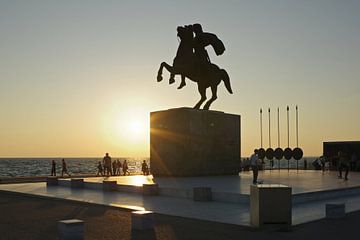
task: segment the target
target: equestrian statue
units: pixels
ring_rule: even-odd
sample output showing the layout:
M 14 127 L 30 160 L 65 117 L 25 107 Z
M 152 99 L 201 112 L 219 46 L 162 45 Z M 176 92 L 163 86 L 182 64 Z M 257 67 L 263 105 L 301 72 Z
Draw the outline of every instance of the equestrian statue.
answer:
M 221 81 L 224 81 L 225 86 L 229 93 L 233 93 L 231 88 L 230 79 L 226 71 L 211 62 L 205 47 L 211 45 L 217 55 L 221 55 L 225 50 L 224 44 L 222 42 L 215 34 L 205 32 L 204 33 L 200 24 L 192 24 L 194 25 L 181 26 L 177 27 L 177 35 L 180 39 L 180 43 L 172 66 L 164 62 L 162 62 L 158 71 L 157 80 L 158 82 L 162 81 L 162 73 L 164 66 L 170 73 L 169 85 L 175 82 L 175 75 L 181 75 L 181 82 L 178 88 L 179 89 L 183 88 L 186 84 L 185 79 L 187 78 L 197 83 L 199 92 L 201 96 L 201 98 L 198 103 L 193 107 L 196 109 L 200 109 L 201 105 L 206 99 L 206 89 L 210 87 L 212 92 L 212 97 L 204 105 L 203 109 L 208 110 L 210 106 L 217 98 L 217 88 Z

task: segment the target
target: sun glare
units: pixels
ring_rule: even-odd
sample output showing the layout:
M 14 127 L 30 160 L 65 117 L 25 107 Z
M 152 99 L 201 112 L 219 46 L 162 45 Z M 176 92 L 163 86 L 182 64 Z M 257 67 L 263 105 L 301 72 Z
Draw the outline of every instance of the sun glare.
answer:
M 144 129 L 144 125 L 139 121 L 132 121 L 134 122 L 130 122 L 129 128 L 130 132 L 134 134 L 138 134 L 142 133 Z

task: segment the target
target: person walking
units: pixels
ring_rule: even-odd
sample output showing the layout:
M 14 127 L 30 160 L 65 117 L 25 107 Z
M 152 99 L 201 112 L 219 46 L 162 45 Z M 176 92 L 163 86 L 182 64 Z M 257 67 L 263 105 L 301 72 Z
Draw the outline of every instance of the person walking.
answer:
M 52 161 L 51 176 L 56 176 L 56 163 L 53 159 Z
M 62 178 L 65 172 L 70 178 L 72 176 L 68 173 L 67 169 L 67 165 L 64 159 L 62 159 L 62 172 L 61 176 Z
M 257 181 L 259 168 L 259 164 L 258 151 L 259 150 L 255 149 L 253 154 L 251 155 L 250 160 L 250 165 L 252 169 L 253 173 L 253 184 L 257 184 L 258 183 Z

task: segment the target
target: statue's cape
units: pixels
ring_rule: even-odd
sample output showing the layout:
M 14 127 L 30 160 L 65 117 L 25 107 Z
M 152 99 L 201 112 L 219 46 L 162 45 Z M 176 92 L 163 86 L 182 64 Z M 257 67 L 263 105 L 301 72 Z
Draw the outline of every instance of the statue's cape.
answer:
M 216 35 L 212 33 L 204 32 L 201 36 L 203 40 L 206 44 L 207 45 L 211 45 L 213 48 L 217 56 L 221 55 L 224 53 L 225 49 L 225 47 L 223 43 Z

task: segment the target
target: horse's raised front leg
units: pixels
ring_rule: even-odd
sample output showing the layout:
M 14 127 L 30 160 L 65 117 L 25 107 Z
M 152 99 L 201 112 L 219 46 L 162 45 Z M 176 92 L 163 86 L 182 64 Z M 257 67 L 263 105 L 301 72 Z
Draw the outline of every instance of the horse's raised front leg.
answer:
M 207 101 L 203 109 L 208 110 L 209 110 L 209 108 L 212 102 L 214 102 L 217 98 L 217 85 L 213 85 L 215 86 L 211 86 L 212 95 L 211 99 Z
M 160 64 L 160 67 L 158 71 L 157 78 L 157 82 L 159 82 L 163 80 L 162 73 L 164 65 L 165 64 L 167 63 L 163 62 Z
M 206 100 L 206 89 L 205 87 L 200 85 L 199 83 L 198 85 L 198 90 L 201 96 L 201 98 L 199 102 L 194 106 L 194 109 L 200 109 L 201 104 Z

